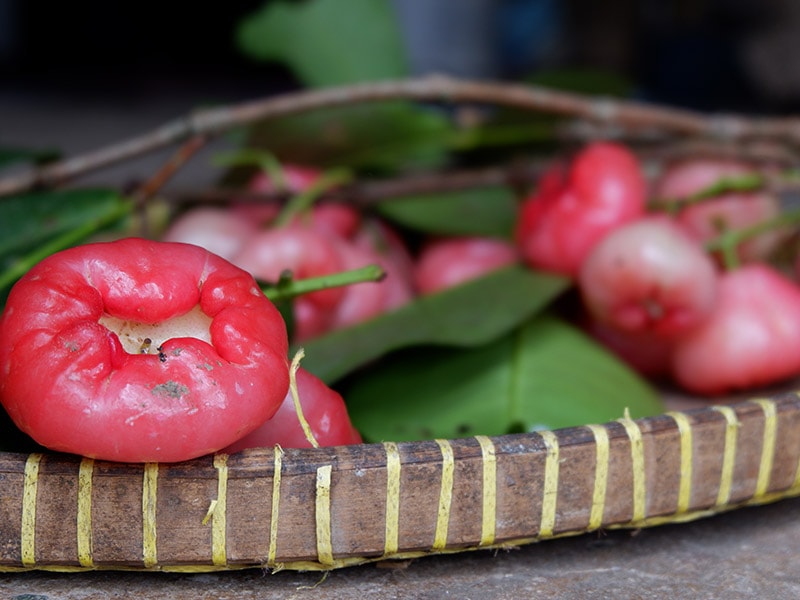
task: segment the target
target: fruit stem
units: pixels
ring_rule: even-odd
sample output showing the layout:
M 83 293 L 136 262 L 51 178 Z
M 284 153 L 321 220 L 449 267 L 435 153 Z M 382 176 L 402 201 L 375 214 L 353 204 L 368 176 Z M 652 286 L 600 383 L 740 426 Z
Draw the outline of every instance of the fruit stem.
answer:
M 297 417 L 306 438 L 314 448 L 318 448 L 319 444 L 315 437 L 311 428 L 304 415 L 300 401 L 298 388 L 296 378 L 296 373 L 300 366 L 300 362 L 304 356 L 304 351 L 301 347 L 295 354 L 291 363 L 289 372 L 290 382 L 290 392 L 292 396 L 294 406 Z
M 273 302 L 292 298 L 296 296 L 325 289 L 365 282 L 374 282 L 379 281 L 385 277 L 385 271 L 378 265 L 374 264 L 356 269 L 333 274 L 298 280 L 292 279 L 290 273 L 283 277 L 275 284 L 262 287 L 264 294 Z
M 241 149 L 217 155 L 211 161 L 217 166 L 223 167 L 254 166 L 258 167 L 265 172 L 278 191 L 287 191 L 286 184 L 286 179 L 283 167 L 281 163 L 273 154 L 263 150 L 248 148 Z
M 304 213 L 309 210 L 320 196 L 334 187 L 351 182 L 354 178 L 352 173 L 349 169 L 337 168 L 322 173 L 309 187 L 290 198 L 287 203 L 273 222 L 273 226 L 280 227 L 289 224 L 295 216 Z
M 672 216 L 684 208 L 727 193 L 755 191 L 764 187 L 768 181 L 762 174 L 754 173 L 733 177 L 723 177 L 710 185 L 688 196 L 681 198 L 656 199 L 651 202 L 651 208 L 655 210 L 662 210 Z
M 766 232 L 780 228 L 800 223 L 800 208 L 785 211 L 774 217 L 741 229 L 727 231 L 705 243 L 706 251 L 721 251 L 726 270 L 738 267 L 739 260 L 736 250 L 739 245 Z

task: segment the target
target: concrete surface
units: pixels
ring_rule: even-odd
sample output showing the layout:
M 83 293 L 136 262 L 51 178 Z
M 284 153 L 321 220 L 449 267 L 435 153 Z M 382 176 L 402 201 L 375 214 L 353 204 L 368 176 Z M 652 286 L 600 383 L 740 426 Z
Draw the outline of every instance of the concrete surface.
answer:
M 452 598 L 462 600 L 549 598 L 701 599 L 800 598 L 800 573 L 796 570 L 800 553 L 800 500 L 785 500 L 772 505 L 748 508 L 688 524 L 663 526 L 639 531 L 612 531 L 550 541 L 498 553 L 485 551 L 418 559 L 400 568 L 383 568 L 373 565 L 347 568 L 331 572 L 324 580 L 319 573 L 280 572 L 272 575 L 258 570 L 190 575 L 158 573 L 120 573 L 102 572 L 77 574 L 29 573 L 3 575 L 0 579 L 0 597 L 11 600 L 79 600 L 101 598 L 173 599 L 178 598 L 243 600 L 261 598 L 281 599 L 354 600 L 373 598 L 384 600 Z

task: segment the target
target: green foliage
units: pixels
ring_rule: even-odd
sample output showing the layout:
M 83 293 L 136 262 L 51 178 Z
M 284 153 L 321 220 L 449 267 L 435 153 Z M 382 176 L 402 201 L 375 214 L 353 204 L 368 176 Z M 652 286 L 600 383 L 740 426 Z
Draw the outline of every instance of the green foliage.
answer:
M 0 170 L 12 164 L 21 163 L 29 163 L 42 164 L 57 159 L 59 155 L 58 151 L 47 149 L 43 150 L 35 149 L 37 150 L 18 147 L 0 147 Z
M 517 200 L 511 190 L 504 186 L 496 186 L 433 194 L 423 194 L 392 199 L 379 204 L 376 209 L 383 216 L 406 227 L 424 232 L 445 235 L 466 235 L 509 238 L 512 233 L 518 210 Z
M 325 168 L 342 167 L 388 172 L 403 169 L 440 166 L 448 160 L 448 142 L 454 127 L 442 111 L 428 110 L 407 102 L 396 101 L 329 108 L 276 120 L 266 121 L 256 125 L 248 142 L 252 146 L 266 148 L 284 162 L 315 165 Z
M 349 0 L 343 3 L 338 0 L 308 0 L 304 2 L 275 1 L 266 3 L 258 10 L 244 19 L 236 32 L 236 40 L 242 52 L 256 59 L 283 63 L 293 71 L 302 83 L 310 87 L 319 87 L 373 80 L 402 77 L 408 74 L 400 35 L 389 0 Z
M 49 254 L 85 240 L 91 235 L 117 222 L 131 211 L 131 204 L 115 191 L 104 189 L 77 189 L 73 190 L 38 192 L 0 199 L 0 280 L 0 290 L 5 288 L 34 264 Z
M 395 441 L 461 437 L 479 434 L 493 435 L 544 428 L 558 428 L 606 421 L 623 416 L 626 408 L 634 418 L 658 414 L 663 408 L 654 390 L 608 352 L 574 327 L 545 313 L 536 317 L 511 333 L 491 343 L 470 349 L 436 348 L 415 348 L 396 353 L 354 378 L 345 392 L 352 421 L 366 438 L 373 441 L 390 440 Z
M 505 334 L 547 305 L 569 287 L 570 282 L 562 277 L 533 272 L 523 267 L 508 267 L 442 292 L 419 298 L 399 309 L 358 325 L 333 332 L 305 344 L 306 357 L 303 366 L 330 384 L 358 368 L 397 349 L 426 344 L 460 346 L 478 346 L 492 341 Z

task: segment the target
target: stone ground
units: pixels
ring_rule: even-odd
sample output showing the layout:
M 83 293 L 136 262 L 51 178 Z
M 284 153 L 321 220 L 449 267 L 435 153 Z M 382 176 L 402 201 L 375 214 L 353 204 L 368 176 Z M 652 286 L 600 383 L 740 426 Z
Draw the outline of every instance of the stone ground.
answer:
M 404 599 L 458 598 L 462 600 L 494 598 L 689 598 L 800 598 L 800 499 L 786 500 L 768 506 L 748 508 L 688 524 L 664 526 L 637 532 L 615 531 L 546 542 L 496 554 L 484 551 L 419 559 L 399 568 L 380 568 L 373 565 L 336 570 L 322 581 L 319 573 L 284 572 L 269 575 L 258 570 L 194 575 L 100 572 L 79 574 L 29 573 L 0 575 L 0 598 L 19 600 L 74 600 L 92 598 L 163 598 L 230 599 L 269 598 Z M 87 151 L 150 130 L 189 111 L 195 96 L 172 93 L 168 98 L 134 98 L 125 102 L 23 93 L 0 89 L 0 145 L 25 143 L 33 147 L 59 147 L 68 154 Z M 123 182 L 146 177 L 171 154 L 167 151 L 95 174 L 85 181 Z M 173 185 L 200 187 L 217 175 L 209 160 L 212 153 L 226 144 L 223 139 L 197 157 Z

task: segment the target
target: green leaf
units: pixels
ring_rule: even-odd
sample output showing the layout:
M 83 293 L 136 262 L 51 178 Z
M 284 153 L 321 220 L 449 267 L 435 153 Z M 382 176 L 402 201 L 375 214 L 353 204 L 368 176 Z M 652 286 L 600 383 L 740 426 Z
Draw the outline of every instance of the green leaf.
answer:
M 463 190 L 434 194 L 425 194 L 393 199 L 380 203 L 377 207 L 378 212 L 387 218 L 409 228 L 425 232 L 446 235 L 469 235 L 508 238 L 511 236 L 518 211 L 518 203 L 511 189 L 502 186 Z
M 408 73 L 402 40 L 389 0 L 349 0 L 346 4 L 336 0 L 308 0 L 304 2 L 275 1 L 264 3 L 261 8 L 240 22 L 236 35 L 238 45 L 244 53 L 256 59 L 282 62 L 289 66 L 306 86 L 317 87 L 353 83 L 362 81 L 405 77 Z
M 604 422 L 621 417 L 627 408 L 634 418 L 662 413 L 663 407 L 657 394 L 648 384 L 610 353 L 574 327 L 549 315 L 539 315 L 511 334 L 492 343 L 472 349 L 425 348 L 398 352 L 369 371 L 359 373 L 343 391 L 353 423 L 366 438 L 373 441 L 388 440 L 396 441 L 461 437 L 479 434 L 492 435 L 546 428 L 550 429 Z
M 540 71 L 528 78 L 528 82 L 536 85 L 580 94 L 600 96 L 607 96 L 621 98 L 629 97 L 633 92 L 635 87 L 632 81 L 617 74 L 609 71 L 586 69 L 554 69 Z
M 480 278 L 442 292 L 419 298 L 397 310 L 360 324 L 330 333 L 305 344 L 304 368 L 330 383 L 360 367 L 396 349 L 423 344 L 461 346 L 476 346 L 492 341 L 508 332 L 547 305 L 571 285 L 567 279 L 553 275 L 534 272 L 520 266 L 501 269 Z
M 0 199 L 0 258 L 5 259 L 10 255 L 14 255 L 39 246 L 45 241 L 61 233 L 83 225 L 88 222 L 119 211 L 120 206 L 126 202 L 116 191 L 104 189 L 74 189 L 74 190 L 39 192 Z
M 109 228 L 131 213 L 133 204 L 112 191 L 104 190 L 70 190 L 72 191 L 36 193 L 7 198 L 0 201 L 0 290 L 0 298 L 4 301 L 9 287 L 34 265 L 50 254 L 82 242 L 92 235 Z
M 61 155 L 58 151 L 50 149 L 38 150 L 16 147 L 0 147 L 0 168 L 16 163 L 22 162 L 40 164 L 48 162 L 56 159 Z
M 254 147 L 267 149 L 285 163 L 310 164 L 325 168 L 346 167 L 384 171 L 422 167 L 432 168 L 444 164 L 448 157 L 448 148 L 453 126 L 444 113 L 406 102 L 397 101 L 322 109 L 300 115 L 262 122 L 254 126 L 248 144 Z

